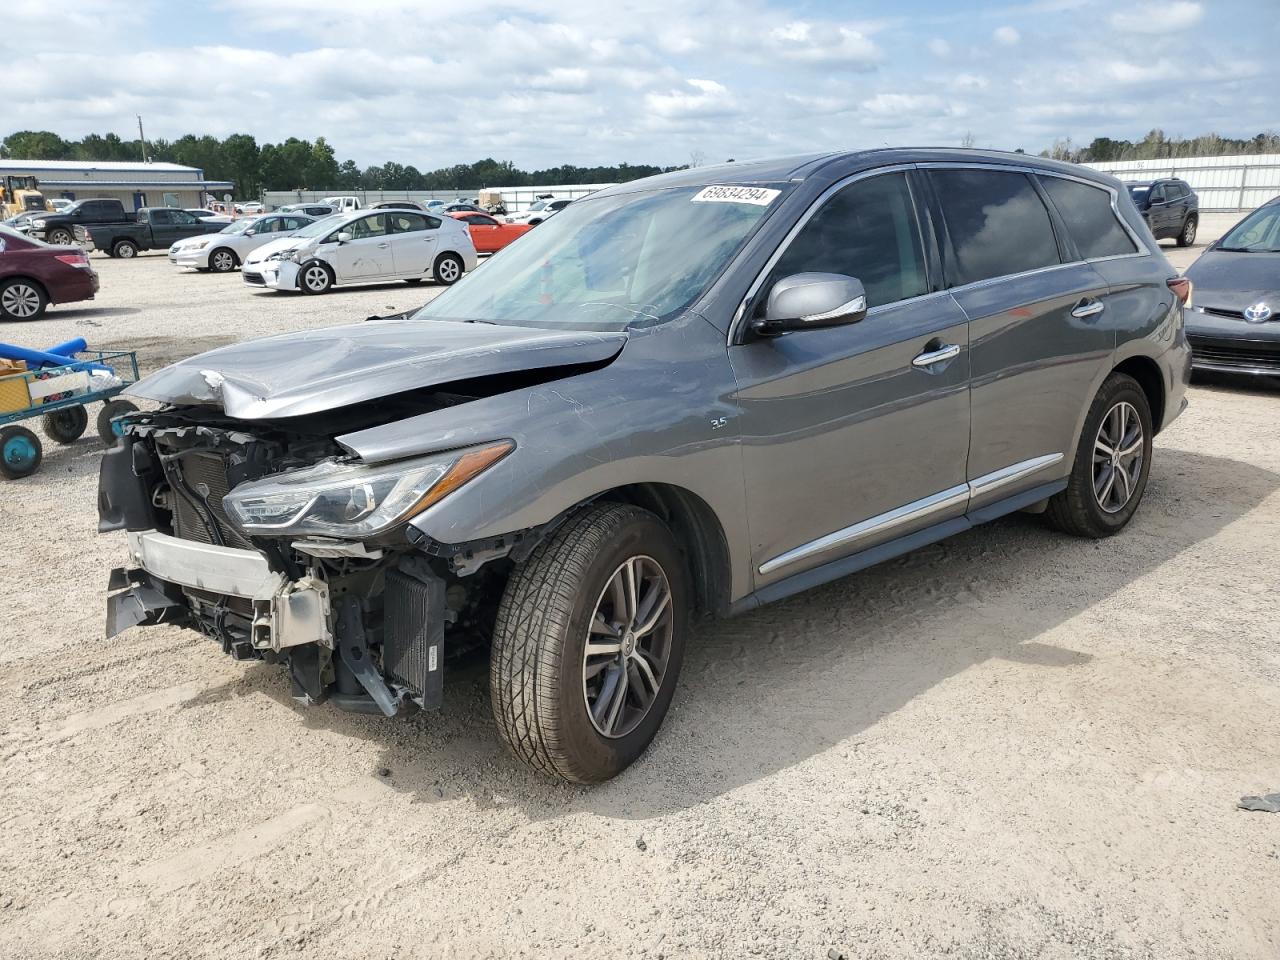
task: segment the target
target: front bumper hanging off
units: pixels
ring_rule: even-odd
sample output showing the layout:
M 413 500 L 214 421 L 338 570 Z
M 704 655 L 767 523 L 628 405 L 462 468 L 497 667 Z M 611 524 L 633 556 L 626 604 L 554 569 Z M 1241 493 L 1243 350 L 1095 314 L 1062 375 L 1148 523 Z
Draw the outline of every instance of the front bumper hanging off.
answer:
M 311 572 L 293 581 L 273 569 L 260 552 L 181 539 L 152 529 L 127 534 L 132 566 L 111 571 L 105 633 L 110 637 L 135 625 L 174 623 L 198 627 L 221 641 L 225 650 L 238 659 L 269 659 L 288 662 L 296 699 L 314 703 L 329 699 L 342 709 L 395 715 L 412 702 L 427 710 L 440 707 L 443 690 L 444 583 L 423 564 L 402 561 L 384 572 L 385 587 L 377 597 L 364 601 L 348 593 L 335 603 L 328 582 Z M 366 621 L 378 621 L 371 608 L 381 601 L 380 645 L 374 650 Z M 225 621 L 233 603 L 236 622 L 249 624 L 247 629 L 230 629 Z

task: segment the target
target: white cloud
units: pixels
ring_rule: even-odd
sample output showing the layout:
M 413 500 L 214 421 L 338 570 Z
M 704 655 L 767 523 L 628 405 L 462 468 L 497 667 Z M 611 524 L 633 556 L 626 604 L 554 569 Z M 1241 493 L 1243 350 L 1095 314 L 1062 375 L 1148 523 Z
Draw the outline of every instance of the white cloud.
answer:
M 1188 0 L 1175 0 L 1175 2 L 1157 3 L 1145 3 L 1130 9 L 1113 13 L 1109 19 L 1111 26 L 1126 34 L 1162 34 L 1179 31 L 1198 23 L 1204 15 L 1204 9 L 1201 3 Z
M 1021 33 L 1015 28 L 1008 25 L 1004 25 L 999 27 L 993 31 L 993 38 L 998 43 L 1005 46 L 1010 46 L 1017 45 L 1021 39 Z
M 690 78 L 682 88 L 663 93 L 651 93 L 646 95 L 645 102 L 648 109 L 657 116 L 665 118 L 710 117 L 721 117 L 738 112 L 738 108 L 732 96 L 726 87 L 716 81 Z
M 933 38 L 928 41 L 927 47 L 934 55 L 944 59 L 949 56 L 951 52 L 951 46 L 947 41 L 941 38 Z

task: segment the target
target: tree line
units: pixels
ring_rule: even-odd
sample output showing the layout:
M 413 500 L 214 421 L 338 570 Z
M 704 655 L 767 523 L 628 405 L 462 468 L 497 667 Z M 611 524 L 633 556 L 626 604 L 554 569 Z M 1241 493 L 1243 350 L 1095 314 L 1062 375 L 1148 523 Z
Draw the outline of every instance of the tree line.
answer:
M 349 158 L 340 162 L 323 136 L 313 141 L 290 138 L 278 144 L 259 143 L 249 134 L 233 134 L 221 140 L 212 136 L 188 134 L 175 140 L 125 140 L 113 133 L 88 135 L 79 140 L 67 140 L 50 131 L 17 131 L 0 140 L 0 157 L 30 160 L 143 161 L 169 162 L 201 168 L 208 179 L 234 181 L 240 198 L 256 197 L 264 190 L 446 190 L 567 183 L 608 183 L 629 181 L 680 168 L 624 163 L 614 166 L 581 167 L 569 164 L 525 172 L 510 162 L 487 158 L 473 163 L 448 166 L 426 172 L 393 161 L 362 168 Z
M 1152 129 L 1141 141 L 1118 140 L 1107 137 L 1094 138 L 1087 146 L 1076 146 L 1069 137 L 1055 141 L 1051 148 L 1040 152 L 1040 156 L 1079 163 L 1239 155 L 1280 154 L 1280 133 L 1272 132 L 1261 133 L 1249 139 L 1226 138 L 1214 133 L 1189 138 L 1167 137 L 1162 129 Z

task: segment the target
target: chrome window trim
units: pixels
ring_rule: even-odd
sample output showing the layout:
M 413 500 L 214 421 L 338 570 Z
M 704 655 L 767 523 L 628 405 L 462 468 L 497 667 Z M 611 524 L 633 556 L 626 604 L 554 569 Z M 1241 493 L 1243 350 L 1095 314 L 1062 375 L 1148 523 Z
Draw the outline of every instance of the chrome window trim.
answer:
M 873 316 L 882 310 L 924 301 L 931 297 L 973 289 L 994 283 L 1033 275 L 1079 264 L 1091 264 L 1123 259 L 1149 257 L 1153 255 L 1119 211 L 1117 188 L 1085 177 L 1023 165 L 1012 165 L 988 162 L 923 161 L 890 165 L 852 174 L 832 184 L 815 199 L 788 232 L 752 282 L 739 304 L 730 323 L 726 343 L 731 347 L 735 345 L 740 325 L 744 321 L 746 305 L 755 297 L 764 280 L 807 222 L 834 193 L 858 181 L 882 174 L 931 169 L 970 169 L 1000 172 L 1018 172 L 1039 177 L 1055 177 L 1108 192 L 1113 215 L 1137 249 L 1132 253 L 1081 259 L 985 279 L 871 307 L 866 315 Z M 914 192 L 911 191 L 918 223 L 921 215 Z
M 898 527 L 941 511 L 964 501 L 966 513 L 976 498 L 1001 489 L 1063 461 L 1065 457 L 1061 451 L 1017 462 L 1008 466 L 837 530 L 798 546 L 766 561 L 758 567 L 758 574 L 764 576 L 799 561 Z
M 766 278 L 803 228 L 816 213 L 834 194 L 856 182 L 876 176 L 909 171 L 917 167 L 915 163 L 900 163 L 864 170 L 847 176 L 832 184 L 816 197 L 780 242 L 751 283 L 741 300 L 730 323 L 726 341 L 728 346 L 734 346 L 739 328 L 745 317 L 746 305 L 755 297 Z M 932 291 L 919 297 L 906 299 L 882 306 L 890 306 L 919 299 L 939 291 Z M 908 183 L 918 224 L 920 214 L 913 191 Z M 923 253 L 924 249 L 924 234 L 920 238 Z M 868 311 L 868 315 L 874 313 L 877 308 L 873 307 Z

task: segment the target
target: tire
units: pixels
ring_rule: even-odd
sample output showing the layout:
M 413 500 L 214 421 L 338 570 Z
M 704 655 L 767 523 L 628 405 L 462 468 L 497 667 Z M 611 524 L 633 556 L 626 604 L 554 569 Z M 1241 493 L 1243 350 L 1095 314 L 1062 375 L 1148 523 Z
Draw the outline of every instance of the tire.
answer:
M 41 418 L 42 427 L 50 438 L 61 444 L 71 444 L 83 435 L 88 425 L 88 415 L 83 405 L 65 408 L 45 414 Z
M 43 288 L 36 282 L 22 278 L 17 278 L 4 282 L 0 282 L 0 319 L 11 321 L 24 321 L 40 319 L 48 305 L 48 298 Z
M 462 278 L 465 267 L 463 260 L 455 253 L 445 253 L 438 257 L 433 266 L 433 276 L 436 282 L 445 285 L 452 285 Z
M 42 446 L 37 436 L 26 427 L 12 425 L 0 428 L 0 475 L 7 479 L 19 479 L 30 475 L 37 470 L 42 459 Z
M 537 219 L 533 219 L 529 221 L 529 226 L 535 226 L 543 222 L 543 220 L 539 218 Z
M 227 273 L 236 270 L 240 265 L 239 258 L 233 250 L 224 247 L 220 247 L 211 252 L 208 257 L 209 269 L 217 273 Z
M 318 261 L 312 261 L 303 265 L 299 271 L 298 278 L 299 289 L 305 294 L 316 295 L 328 292 L 332 287 L 334 278 L 332 272 L 328 266 Z
M 1136 381 L 1124 374 L 1113 373 L 1104 383 L 1090 407 L 1076 452 L 1067 488 L 1051 498 L 1045 515 L 1051 525 L 1064 532 L 1076 536 L 1099 539 L 1113 535 L 1125 527 L 1138 507 L 1146 488 L 1150 466 L 1153 430 L 1150 408 L 1146 395 Z M 1113 442 L 1122 417 L 1125 424 L 1123 429 L 1124 443 Z M 1142 432 L 1139 438 L 1132 433 L 1134 423 Z M 1109 454 L 1112 450 L 1119 450 L 1118 458 Z
M 1178 247 L 1188 247 L 1193 245 L 1196 238 L 1198 227 L 1198 218 L 1195 216 L 1189 216 L 1184 223 L 1176 239 L 1176 243 Z
M 73 233 L 64 229 L 56 228 L 48 234 L 48 242 L 53 245 L 74 245 L 75 241 Z
M 138 255 L 139 249 L 136 243 L 130 240 L 121 239 L 115 242 L 112 246 L 112 255 L 117 258 L 126 259 L 134 258 Z
M 492 709 L 500 735 L 517 757 L 534 769 L 573 783 L 598 783 L 616 776 L 642 754 L 660 727 L 676 687 L 688 628 L 689 579 L 681 552 L 667 526 L 652 513 L 631 505 L 605 504 L 583 510 L 569 518 L 512 573 L 497 611 L 490 665 Z M 589 628 L 598 612 L 601 624 L 627 622 L 625 610 L 618 610 L 612 585 L 634 562 L 642 571 L 633 623 L 653 615 L 644 609 L 651 592 L 665 584 L 668 598 L 652 628 L 633 637 L 629 628 L 614 639 L 600 631 L 589 632 L 595 643 L 620 649 L 588 655 Z M 658 687 L 642 679 L 640 658 Z M 621 701 L 600 698 L 621 686 Z M 647 707 L 638 694 L 642 689 L 650 694 Z M 600 720 L 591 715 L 593 698 Z
M 105 402 L 100 410 L 96 419 L 96 428 L 100 439 L 106 446 L 111 447 L 121 435 L 112 421 L 116 418 L 137 410 L 137 406 L 128 400 L 114 399 Z

